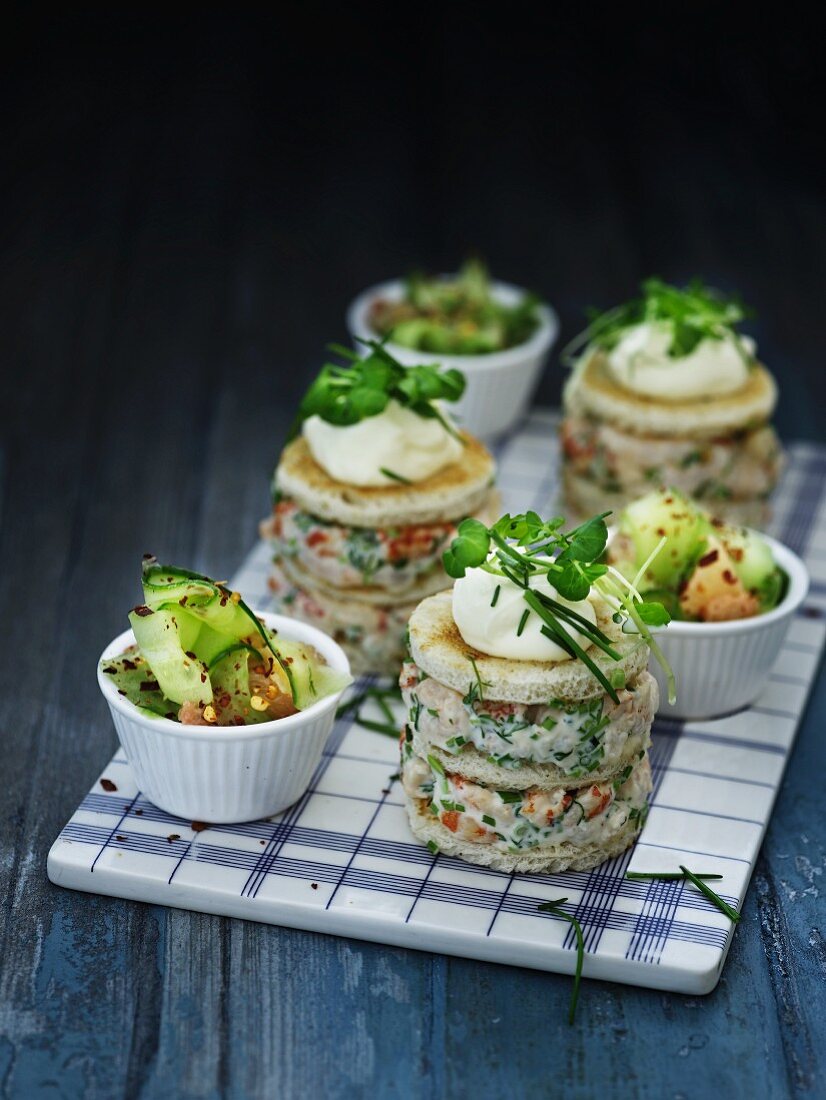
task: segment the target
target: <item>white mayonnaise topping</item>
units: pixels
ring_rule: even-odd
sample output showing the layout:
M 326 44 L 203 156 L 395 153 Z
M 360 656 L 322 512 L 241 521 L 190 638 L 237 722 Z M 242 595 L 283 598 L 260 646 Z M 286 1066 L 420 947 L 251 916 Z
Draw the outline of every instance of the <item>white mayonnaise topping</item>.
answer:
M 450 434 L 438 419 L 422 417 L 391 399 L 383 412 L 348 426 L 333 425 L 317 416 L 310 417 L 303 423 L 303 433 L 315 461 L 335 480 L 355 486 L 370 487 L 384 487 L 400 484 L 397 480 L 381 472 L 383 468 L 410 482 L 422 481 L 459 459 L 463 449 L 462 444 Z M 440 406 L 440 411 L 447 420 L 450 416 Z
M 731 337 L 702 340 L 690 354 L 674 359 L 667 354 L 672 338 L 672 328 L 668 322 L 644 322 L 628 329 L 619 342 L 607 355 L 608 366 L 616 382 L 625 388 L 641 395 L 664 401 L 680 401 L 734 392 L 744 386 L 748 377 L 748 367 L 744 357 L 753 355 L 755 347 L 754 341 L 744 336 L 739 337 L 740 349 Z
M 463 639 L 471 647 L 490 656 L 520 660 L 536 660 L 548 662 L 558 662 L 572 659 L 561 647 L 540 632 L 544 624 L 538 615 L 529 609 L 523 598 L 522 589 L 507 578 L 480 568 L 468 569 L 464 577 L 455 581 L 452 602 L 454 620 Z M 530 578 L 530 587 L 551 597 L 592 623 L 596 623 L 596 612 L 588 600 L 572 602 L 560 597 L 543 573 Z M 584 650 L 592 644 L 581 634 L 561 622 L 563 628 Z M 526 609 L 529 613 L 520 636 L 516 633 Z M 495 606 L 491 606 L 497 586 L 499 591 Z

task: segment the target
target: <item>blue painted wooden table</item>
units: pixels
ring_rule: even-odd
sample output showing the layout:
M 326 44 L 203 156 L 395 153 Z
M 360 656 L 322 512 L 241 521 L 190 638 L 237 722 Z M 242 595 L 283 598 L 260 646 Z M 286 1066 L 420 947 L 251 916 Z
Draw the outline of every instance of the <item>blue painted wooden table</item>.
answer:
M 72 893 L 47 883 L 45 853 L 117 743 L 93 676 L 96 657 L 136 600 L 139 555 L 144 551 L 228 577 L 253 543 L 268 500 L 267 483 L 294 408 L 328 338 L 342 338 L 342 306 L 349 293 L 419 257 L 455 263 L 475 225 L 491 224 L 491 256 L 559 303 L 568 337 L 585 303 L 611 301 L 651 270 L 667 275 L 672 248 L 712 278 L 717 270 L 776 317 L 759 333 L 769 362 L 786 363 L 780 425 L 786 435 L 816 437 L 823 425 L 806 387 L 820 368 L 822 281 L 812 275 L 826 250 L 826 218 L 802 188 L 779 201 L 768 180 L 741 221 L 690 194 L 681 209 L 672 186 L 645 188 L 645 216 L 624 221 L 609 157 L 595 161 L 605 102 L 595 96 L 579 157 L 565 153 L 565 172 L 582 162 L 570 194 L 600 218 L 575 218 L 547 184 L 556 168 L 524 188 L 509 159 L 484 161 L 518 203 L 480 203 L 446 247 L 450 216 L 433 221 L 429 192 L 413 170 L 387 186 L 381 168 L 408 160 L 405 134 L 386 118 L 381 149 L 356 142 L 343 122 L 338 147 L 311 161 L 305 139 L 268 164 L 261 140 L 275 116 L 244 74 L 236 102 L 207 84 L 192 92 L 188 79 L 147 106 L 141 80 L 121 79 L 119 125 L 109 116 L 114 68 L 43 103 L 30 48 L 15 85 L 25 107 L 9 150 L 20 171 L 1 193 L 8 226 L 0 267 L 4 360 L 15 365 L 14 384 L 4 390 L 0 556 L 0 1096 L 24 1100 L 42 1097 L 451 1097 L 474 1096 L 780 1097 L 824 1094 L 824 811 L 826 681 L 813 693 L 720 985 L 707 999 L 587 982 L 574 1028 L 565 1021 L 570 979 Z M 470 176 L 457 193 L 460 213 L 482 193 Z M 763 267 L 752 262 L 753 226 L 760 223 Z M 659 245 L 665 221 L 692 229 Z M 278 68 L 269 47 L 261 55 L 258 76 Z M 554 399 L 560 372 L 549 373 L 544 400 Z M 66 68 L 85 76 L 86 67 L 68 50 Z M 476 151 L 451 163 L 478 171 Z M 181 57 L 191 47 L 189 20 L 179 40 Z M 811 258 L 796 272 L 794 242 Z M 632 178 L 648 178 L 644 150 Z M 421 88 L 410 99 L 410 116 L 419 113 Z

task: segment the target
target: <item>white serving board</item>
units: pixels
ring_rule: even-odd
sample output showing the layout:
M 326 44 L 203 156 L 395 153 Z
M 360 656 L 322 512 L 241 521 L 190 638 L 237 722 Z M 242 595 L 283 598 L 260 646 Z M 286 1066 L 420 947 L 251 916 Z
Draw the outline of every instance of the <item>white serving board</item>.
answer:
M 826 510 L 824 504 L 826 449 L 800 443 L 790 448 L 790 462 L 778 497 L 774 533 L 807 559 L 814 583 L 757 706 L 716 722 L 656 721 L 651 756 L 655 784 L 651 811 L 642 835 L 632 851 L 591 871 L 548 876 L 507 875 L 432 853 L 409 832 L 397 782 L 398 756 L 394 741 L 339 718 L 307 794 L 277 818 L 244 825 L 200 828 L 162 812 L 140 795 L 122 752 L 111 761 L 53 845 L 48 860 L 48 876 L 56 884 L 80 890 L 391 944 L 559 972 L 574 971 L 574 938 L 568 921 L 536 909 L 542 901 L 566 896 L 585 933 L 584 975 L 684 993 L 708 993 L 718 981 L 735 928 L 694 889 L 680 882 L 628 881 L 624 871 L 677 869 L 679 864 L 724 875 L 718 891 L 739 909 L 742 903 L 826 638 Z M 508 510 L 550 512 L 556 489 L 555 416 L 540 411 L 499 447 L 501 491 Z M 269 547 L 259 543 L 232 582 L 253 607 L 268 608 Z

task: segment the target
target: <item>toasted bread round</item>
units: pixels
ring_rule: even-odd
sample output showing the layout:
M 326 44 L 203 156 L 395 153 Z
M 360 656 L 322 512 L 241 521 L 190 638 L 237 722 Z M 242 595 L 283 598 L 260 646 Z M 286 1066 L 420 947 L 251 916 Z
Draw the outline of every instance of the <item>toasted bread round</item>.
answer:
M 283 556 L 279 559 L 284 572 L 298 587 L 309 588 L 326 601 L 349 603 L 355 601 L 361 604 L 378 608 L 414 607 L 422 598 L 444 589 L 447 578 L 440 563 L 427 573 L 416 578 L 407 588 L 391 590 L 373 586 L 350 587 L 346 588 L 338 587 L 312 573 L 295 558 Z
M 495 478 L 496 466 L 493 457 L 481 442 L 466 433 L 461 433 L 465 446 L 460 459 L 424 480 L 410 485 L 401 484 L 374 488 L 352 486 L 335 480 L 315 461 L 304 437 L 297 437 L 285 447 L 275 474 L 275 488 L 296 501 L 302 509 L 321 518 L 349 526 L 377 528 L 452 521 L 473 514 L 482 506 Z
M 560 510 L 571 524 L 581 523 L 598 513 L 611 512 L 615 518 L 634 497 L 628 493 L 607 491 L 596 481 L 575 472 L 565 465 L 562 475 L 562 488 Z M 722 498 L 700 502 L 716 517 L 734 525 L 764 528 L 770 516 L 770 506 L 766 500 L 753 497 L 744 499 Z
M 484 697 L 492 700 L 534 704 L 556 698 L 574 704 L 605 694 L 605 689 L 580 660 L 568 660 L 555 663 L 507 659 L 489 656 L 473 649 L 464 641 L 453 619 L 451 590 L 424 599 L 414 610 L 409 621 L 410 652 L 417 665 L 436 680 L 457 691 L 466 692 L 476 678 L 470 658 L 475 662 L 484 688 Z M 607 604 L 597 604 L 597 625 L 611 640 L 621 659 L 618 663 L 595 647 L 588 651 L 595 664 L 608 675 L 620 669 L 628 683 L 648 665 L 649 649 L 639 635 L 625 635 L 613 621 Z
M 638 820 L 629 820 L 604 844 L 574 845 L 569 841 L 518 851 L 503 851 L 457 837 L 428 812 L 428 801 L 424 799 L 413 799 L 404 795 L 412 832 L 425 844 L 434 844 L 442 853 L 479 865 L 510 873 L 557 873 L 568 870 L 585 871 L 619 855 L 633 843 L 640 830 Z
M 381 606 L 350 598 L 340 592 L 337 599 L 319 591 L 311 585 L 303 585 L 288 573 L 282 560 L 276 560 L 273 564 L 269 584 L 272 594 L 272 609 L 315 626 L 334 638 L 346 652 L 353 672 L 358 675 L 369 673 L 396 678 L 405 653 L 407 620 L 415 604 L 408 603 L 391 606 Z
M 666 402 L 636 394 L 618 384 L 610 374 L 604 354 L 597 350 L 581 360 L 565 385 L 563 399 L 564 408 L 573 413 L 593 416 L 636 434 L 687 437 L 698 440 L 706 439 L 761 424 L 770 418 L 777 401 L 777 387 L 772 375 L 760 364 L 754 366 L 745 385 L 733 393 L 711 395 L 707 398 Z

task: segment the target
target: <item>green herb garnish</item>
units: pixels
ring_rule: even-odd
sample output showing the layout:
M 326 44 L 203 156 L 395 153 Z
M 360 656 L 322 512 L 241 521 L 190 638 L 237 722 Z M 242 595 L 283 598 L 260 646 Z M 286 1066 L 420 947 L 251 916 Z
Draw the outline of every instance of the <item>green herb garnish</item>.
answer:
M 385 476 L 392 480 L 402 484 L 409 485 L 413 483 L 407 478 L 385 467 L 380 467 L 380 472 Z
M 622 659 L 605 633 L 575 610 L 530 585 L 532 578 L 547 576 L 548 582 L 565 601 L 582 601 L 594 587 L 612 609 L 615 621 L 629 624 L 643 638 L 668 676 L 670 701 L 676 698 L 672 671 L 648 628 L 667 625 L 671 616 L 660 602 L 644 599 L 637 588 L 638 578 L 632 583 L 618 570 L 602 561 L 607 541 L 606 512 L 567 532 L 563 532 L 564 518 L 558 517 L 545 521 L 534 510 L 514 516 L 506 514 L 489 528 L 476 518 L 465 519 L 458 527 L 457 534 L 442 557 L 447 575 L 460 579 L 469 568 L 481 568 L 505 578 L 523 590 L 522 595 L 527 608 L 520 621 L 517 636 L 523 632 L 529 610 L 535 612 L 543 624 L 541 632 L 572 657 L 582 660 L 615 703 L 620 701 L 616 689 L 622 685 L 614 674 L 607 676 L 568 630 L 575 631 L 615 662 Z M 666 541 L 662 538 L 640 571 L 641 578 Z M 481 680 L 473 662 L 481 696 Z
M 638 872 L 626 871 L 625 878 L 631 880 L 683 880 L 687 877 L 683 871 L 673 872 Z M 724 875 L 709 873 L 696 873 L 695 877 L 699 879 L 710 880 L 721 880 Z
M 362 356 L 336 345 L 331 348 L 348 361 L 347 365 L 325 364 L 303 398 L 292 433 L 295 434 L 303 421 L 315 415 L 336 426 L 349 426 L 382 413 L 392 399 L 424 419 L 438 419 L 454 438 L 461 438 L 452 423 L 444 417 L 436 401 L 456 402 L 464 392 L 465 382 L 463 374 L 455 369 L 443 371 L 436 365 L 418 365 L 407 367 L 397 361 L 379 341 L 362 341 L 369 350 Z
M 736 297 L 727 296 L 695 279 L 682 288 L 668 284 L 658 278 L 649 278 L 641 284 L 641 296 L 606 312 L 589 310 L 589 326 L 562 351 L 561 358 L 566 365 L 572 365 L 578 353 L 584 349 L 612 350 L 629 329 L 643 323 L 667 324 L 672 332 L 668 351 L 669 358 L 678 359 L 690 355 L 702 340 L 733 340 L 745 362 L 750 366 L 754 360 L 741 339 L 736 327 L 752 314 Z
M 561 907 L 568 900 L 567 896 L 543 903 L 538 906 L 539 911 L 554 913 L 570 923 L 574 929 L 577 946 L 577 960 L 569 1010 L 569 1026 L 574 1023 L 576 1010 L 579 994 L 581 977 L 584 958 L 584 941 L 582 929 L 579 921 L 574 915 L 566 913 Z
M 680 869 L 688 880 L 692 882 L 703 895 L 734 923 L 740 922 L 740 914 L 735 910 L 703 881 L 696 875 L 687 869 L 684 865 L 680 865 Z

